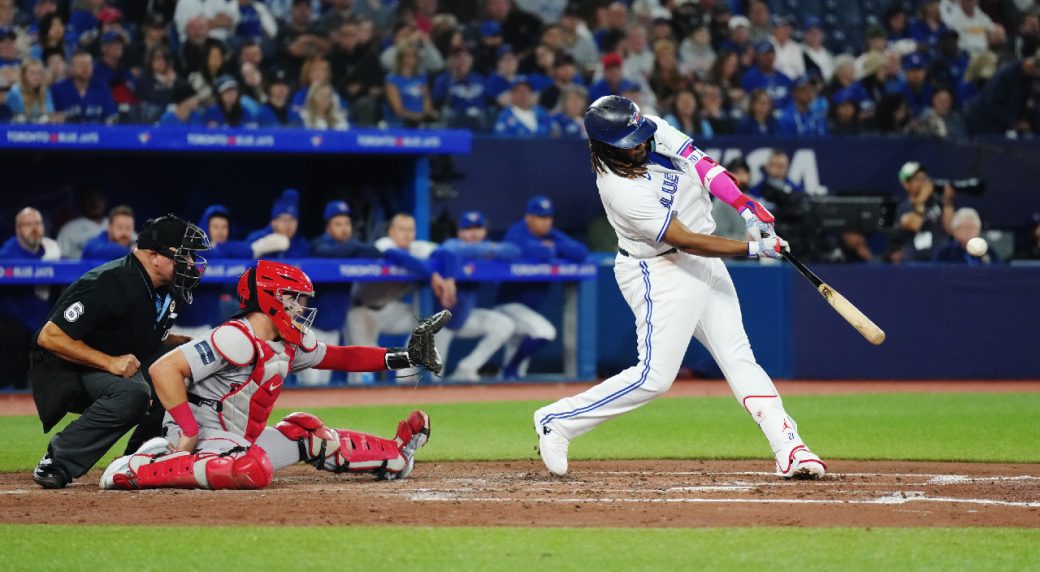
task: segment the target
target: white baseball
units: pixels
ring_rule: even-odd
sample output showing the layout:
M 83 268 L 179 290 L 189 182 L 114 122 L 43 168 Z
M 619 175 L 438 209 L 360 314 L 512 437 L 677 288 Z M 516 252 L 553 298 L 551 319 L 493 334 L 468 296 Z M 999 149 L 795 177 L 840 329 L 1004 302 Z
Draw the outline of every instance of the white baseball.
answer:
M 981 257 L 985 255 L 988 249 L 988 244 L 984 238 L 977 237 L 969 240 L 966 245 L 966 249 L 969 254 L 976 257 Z

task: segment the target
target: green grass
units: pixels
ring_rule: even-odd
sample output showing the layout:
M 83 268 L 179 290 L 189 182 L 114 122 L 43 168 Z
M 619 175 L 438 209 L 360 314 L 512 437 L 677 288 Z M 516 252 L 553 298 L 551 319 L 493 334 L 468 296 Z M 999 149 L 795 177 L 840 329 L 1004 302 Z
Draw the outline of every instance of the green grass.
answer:
M 1025 570 L 1037 565 L 1035 548 L 1040 542 L 1040 530 L 984 529 L 571 529 L 367 527 L 275 528 L 242 527 L 226 528 L 80 526 L 0 526 L 0 570 L 87 570 L 421 570 L 425 572 L 469 570 L 626 570 L 938 570 Z
M 801 434 L 818 454 L 828 459 L 946 460 L 1005 462 L 1040 462 L 1040 425 L 1034 419 L 1040 407 L 1040 393 L 1016 394 L 907 394 L 800 396 L 785 398 L 786 409 L 798 421 Z M 636 411 L 609 422 L 572 443 L 571 459 L 701 458 L 705 459 L 770 458 L 770 453 L 759 430 L 732 397 L 659 399 Z M 437 404 L 422 406 L 432 415 L 433 437 L 420 456 L 422 460 L 498 460 L 535 458 L 531 414 L 542 402 L 499 402 L 491 403 Z M 0 432 L 6 440 L 0 450 L 0 471 L 22 471 L 32 468 L 46 448 L 48 437 L 42 434 L 36 417 L 0 417 Z M 411 408 L 404 406 L 381 406 L 377 407 L 310 408 L 329 425 L 391 435 L 396 424 Z M 106 460 L 122 450 L 122 443 L 106 456 Z M 273 419 L 280 419 L 288 410 L 276 410 Z

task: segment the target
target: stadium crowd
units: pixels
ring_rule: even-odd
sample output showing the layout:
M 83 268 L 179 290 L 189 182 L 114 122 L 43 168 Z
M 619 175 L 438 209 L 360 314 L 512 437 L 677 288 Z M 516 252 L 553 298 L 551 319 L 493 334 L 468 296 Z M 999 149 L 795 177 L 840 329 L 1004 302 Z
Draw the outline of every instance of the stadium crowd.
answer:
M 581 116 L 588 103 L 605 94 L 622 94 L 696 138 L 727 134 L 814 137 L 875 133 L 954 138 L 977 134 L 1028 135 L 1040 130 L 1040 4 L 1033 0 L 866 0 L 809 2 L 750 0 L 655 0 L 570 2 L 547 0 L 0 0 L 0 121 L 27 123 L 115 123 L 241 127 L 300 126 L 316 129 L 346 129 L 352 126 L 459 127 L 517 137 L 584 137 Z

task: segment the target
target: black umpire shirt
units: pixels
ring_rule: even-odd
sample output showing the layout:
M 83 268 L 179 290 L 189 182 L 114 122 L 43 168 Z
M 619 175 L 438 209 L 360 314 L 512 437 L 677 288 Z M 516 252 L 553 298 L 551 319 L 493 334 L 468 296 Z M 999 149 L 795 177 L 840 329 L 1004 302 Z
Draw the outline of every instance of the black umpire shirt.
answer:
M 133 253 L 89 270 L 64 291 L 47 318 L 70 337 L 83 342 L 92 348 L 112 356 L 132 354 L 144 365 L 153 356 L 167 336 L 176 316 L 176 299 L 167 287 L 155 290 L 144 267 Z M 37 379 L 30 373 L 41 419 L 46 427 L 51 416 L 58 415 L 55 423 L 65 414 L 79 392 L 78 374 L 89 369 L 60 359 L 47 352 L 36 352 L 42 359 L 34 360 L 33 369 L 47 379 Z M 56 380 L 53 373 L 56 366 L 73 375 Z M 37 367 L 45 364 L 51 367 Z

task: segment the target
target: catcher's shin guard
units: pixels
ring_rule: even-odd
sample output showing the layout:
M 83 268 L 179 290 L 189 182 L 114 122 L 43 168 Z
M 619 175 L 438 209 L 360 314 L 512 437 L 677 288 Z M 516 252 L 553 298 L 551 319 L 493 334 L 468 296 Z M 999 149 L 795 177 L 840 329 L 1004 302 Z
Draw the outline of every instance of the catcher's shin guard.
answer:
M 188 453 L 183 451 L 167 454 L 138 454 L 131 455 L 125 469 L 111 476 L 111 488 L 123 489 L 176 488 L 221 490 L 226 489 L 262 489 L 269 485 L 273 477 L 273 470 L 270 459 L 263 449 L 255 445 L 250 447 L 236 447 L 224 453 Z

